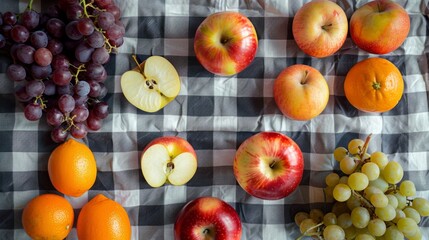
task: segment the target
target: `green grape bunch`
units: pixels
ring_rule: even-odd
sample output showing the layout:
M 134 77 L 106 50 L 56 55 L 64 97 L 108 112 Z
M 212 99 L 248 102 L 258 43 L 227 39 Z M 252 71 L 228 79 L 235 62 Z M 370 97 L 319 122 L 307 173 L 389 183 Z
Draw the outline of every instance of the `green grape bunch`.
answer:
M 417 191 L 415 185 L 411 180 L 403 179 L 404 173 L 401 163 L 389 159 L 385 153 L 377 151 L 371 153 L 367 152 L 371 134 L 365 140 L 359 139 L 352 139 L 346 147 L 339 146 L 333 152 L 333 158 L 338 162 L 341 173 L 331 172 L 325 178 L 326 187 L 324 189 L 326 201 L 333 203 L 331 212 L 324 213 L 321 209 L 311 209 L 310 213 L 298 212 L 295 216 L 295 222 L 300 229 L 301 235 L 298 239 L 307 236 L 323 240 L 363 240 L 372 239 L 395 240 L 399 239 L 418 240 L 423 238 L 419 225 L 423 218 L 429 216 L 429 201 L 416 195 Z

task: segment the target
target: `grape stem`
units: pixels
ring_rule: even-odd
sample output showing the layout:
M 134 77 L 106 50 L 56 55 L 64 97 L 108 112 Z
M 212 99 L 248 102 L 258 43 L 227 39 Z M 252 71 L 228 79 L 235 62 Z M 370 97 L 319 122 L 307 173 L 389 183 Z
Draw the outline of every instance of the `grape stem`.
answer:
M 314 226 L 307 229 L 301 236 L 296 239 L 297 240 L 301 240 L 303 237 L 308 236 L 314 236 L 315 234 L 310 234 L 311 231 L 324 225 L 324 223 L 322 222 Z M 316 234 L 320 237 L 320 232 L 319 230 Z
M 32 10 L 33 0 L 30 0 L 27 6 L 28 11 L 29 10 Z
M 371 139 L 372 134 L 369 134 L 365 141 L 359 154 L 361 160 L 365 160 L 363 158 L 367 151 L 369 143 Z

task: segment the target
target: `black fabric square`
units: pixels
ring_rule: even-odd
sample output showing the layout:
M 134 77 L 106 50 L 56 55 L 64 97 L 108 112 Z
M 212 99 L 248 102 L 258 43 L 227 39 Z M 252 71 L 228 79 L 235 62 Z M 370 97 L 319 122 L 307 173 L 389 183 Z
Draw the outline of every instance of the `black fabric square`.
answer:
M 198 168 L 195 174 L 192 178 L 186 185 L 189 186 L 193 187 L 208 186 L 212 186 L 213 184 L 213 168 L 211 167 L 198 167 Z M 208 159 L 198 159 L 201 161 L 208 161 Z
M 409 138 L 408 134 L 402 133 L 404 134 L 386 134 L 382 135 L 382 147 L 381 151 L 387 154 L 400 153 L 408 152 Z
M 139 27 L 138 38 L 148 38 L 152 39 L 157 38 L 164 38 L 165 18 L 162 16 L 142 16 L 138 18 Z
M 344 147 L 347 149 L 348 144 L 351 140 L 356 139 L 360 139 L 365 140 L 361 138 L 358 133 L 350 132 L 344 132 L 342 133 L 336 133 L 335 136 L 335 148 L 340 147 Z
M 312 144 L 317 144 L 311 141 L 311 133 L 307 132 L 292 132 L 290 133 L 286 133 L 287 137 L 288 136 L 297 143 L 303 153 L 309 153 L 311 152 Z
M 346 76 L 348 72 L 359 60 L 357 55 L 342 54 L 338 59 L 338 63 L 336 65 L 335 63 L 336 71 L 335 69 L 336 73 L 334 73 L 338 76 Z
M 15 96 L 12 94 L 1 94 L 0 97 L 0 113 L 11 113 L 15 112 Z
M 163 133 L 159 132 L 137 132 L 137 136 L 138 144 L 137 149 L 142 150 L 153 140 L 159 137 L 163 137 Z
M 188 115 L 191 116 L 213 116 L 214 112 L 214 97 L 212 96 L 188 96 Z
M 292 28 L 292 18 L 282 17 L 270 17 L 265 19 L 265 29 L 263 38 L 270 39 L 276 39 L 280 40 L 287 39 L 293 39 Z
M 264 98 L 260 97 L 238 97 L 237 100 L 237 115 L 240 116 L 244 117 L 259 116 L 263 114 L 264 102 Z
M 10 209 L 6 210 L 0 210 L 0 229 L 14 229 L 14 210 Z M 2 234 L 2 237 L 4 237 L 4 239 L 12 239 L 14 238 L 9 238 L 6 236 Z M 22 212 L 21 209 L 20 211 Z
M 343 114 L 348 117 L 354 117 L 358 116 L 359 112 L 359 110 L 352 106 L 345 96 L 334 96 L 334 113 L 337 114 Z
M 95 131 L 97 132 L 92 132 L 87 134 L 88 142 L 88 147 L 94 152 L 112 152 L 113 150 L 112 132 L 107 132 Z
M 237 74 L 237 78 L 253 78 L 251 79 L 260 78 L 264 78 L 264 58 L 259 57 L 255 57 L 249 66 L 248 66 L 243 70 Z
M 0 175 L 0 192 L 9 192 L 14 190 L 13 173 L 11 172 L 1 172 Z
M 49 173 L 48 173 L 47 169 L 44 171 L 38 171 L 37 177 L 38 185 L 38 186 L 40 190 L 49 191 L 56 191 L 56 190 L 53 185 L 49 177 Z
M 188 78 L 195 77 L 195 78 L 202 77 L 208 77 L 210 78 L 214 76 L 214 74 L 208 71 L 203 67 L 195 56 L 189 57 L 188 58 L 188 75 L 187 73 Z
M 196 131 L 192 132 L 188 132 L 187 135 L 187 141 L 193 146 L 195 150 L 208 150 L 213 149 L 213 132 L 209 131 Z
M 237 132 L 236 143 L 236 148 L 238 149 L 241 144 L 247 139 L 256 134 L 258 133 L 252 132 Z
M 0 152 L 13 152 L 13 145 L 12 147 L 13 139 L 13 133 L 10 131 L 0 131 L 0 139 L 2 142 L 2 144 L 0 144 Z
M 165 223 L 164 216 L 164 206 L 160 205 L 140 205 L 139 208 L 139 214 L 138 225 L 141 226 L 161 226 Z
M 16 191 L 28 191 L 38 189 L 38 182 L 36 181 L 28 181 L 28 179 L 34 179 L 38 178 L 38 173 L 36 172 L 15 172 L 13 175 L 13 181 L 14 179 L 13 186 L 13 190 Z
M 207 17 L 191 17 L 193 16 L 189 17 L 188 37 L 189 39 L 193 39 L 195 36 L 195 34 L 199 26 L 204 20 Z
M 254 204 L 240 203 L 236 203 L 235 205 L 237 213 L 238 213 L 243 223 L 254 224 L 258 224 L 262 222 L 263 222 L 263 207 L 262 205 Z
M 110 190 L 114 189 L 113 173 L 111 171 L 107 172 L 103 171 L 98 171 L 97 173 L 96 180 L 94 184 L 91 188 L 93 190 Z

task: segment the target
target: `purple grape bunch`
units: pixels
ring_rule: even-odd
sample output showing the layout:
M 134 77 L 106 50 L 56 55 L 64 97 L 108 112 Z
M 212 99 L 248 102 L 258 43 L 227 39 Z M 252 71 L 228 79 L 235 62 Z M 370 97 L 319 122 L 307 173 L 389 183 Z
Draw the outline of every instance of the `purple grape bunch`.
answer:
M 105 85 L 107 74 L 105 67 L 110 58 L 124 42 L 125 28 L 120 18 L 121 14 L 120 8 L 111 0 L 60 0 L 39 13 L 32 9 L 32 0 L 30 1 L 25 11 L 19 14 L 8 11 L 0 14 L 0 48 L 7 49 L 13 62 L 7 68 L 6 73 L 9 79 L 15 83 L 15 96 L 24 106 L 23 112 L 26 119 L 33 121 L 38 121 L 44 116 L 48 124 L 52 126 L 51 137 L 54 142 L 59 143 L 63 142 L 70 136 L 79 139 L 87 136 L 88 131 L 98 131 L 102 126 L 103 121 L 109 114 L 109 105 L 103 100 L 108 91 Z

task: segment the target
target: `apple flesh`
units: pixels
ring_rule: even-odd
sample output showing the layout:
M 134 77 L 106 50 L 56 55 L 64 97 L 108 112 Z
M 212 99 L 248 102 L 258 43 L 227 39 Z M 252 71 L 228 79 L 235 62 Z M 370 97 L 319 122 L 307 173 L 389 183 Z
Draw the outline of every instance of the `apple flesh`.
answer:
M 159 187 L 167 183 L 174 185 L 184 185 L 193 177 L 197 169 L 197 156 L 193 148 L 189 142 L 182 138 L 174 136 L 163 136 L 165 137 L 160 137 L 153 140 L 144 148 L 141 160 L 141 167 L 144 178 L 151 187 Z
M 228 76 L 238 73 L 245 69 L 253 60 L 256 55 L 258 44 L 258 40 L 256 31 L 251 21 L 245 16 L 240 13 L 226 11 L 228 12 L 219 12 L 208 16 L 198 27 L 194 39 L 194 51 L 198 60 L 206 70 L 217 75 Z
M 273 96 L 276 103 L 281 112 L 286 116 L 294 120 L 299 120 L 304 121 L 309 120 L 319 115 L 326 108 L 329 98 L 329 88 L 325 79 L 321 73 L 316 69 L 310 66 L 300 64 L 296 64 L 288 67 L 283 70 L 276 79 L 273 86 Z
M 200 197 L 187 203 L 180 211 L 174 225 L 174 230 L 175 240 L 208 240 L 212 239 L 221 240 L 237 240 L 241 239 L 242 231 L 241 221 L 235 209 L 227 203 L 220 199 L 213 197 Z
M 181 82 L 178 73 L 172 64 L 165 58 L 158 56 L 151 56 L 133 70 L 127 71 L 121 76 L 121 85 L 122 91 L 126 99 L 134 106 L 146 112 L 155 112 L 161 109 L 174 99 L 180 93 Z
M 352 15 L 350 21 L 350 34 L 353 41 L 358 47 L 370 53 L 381 54 L 385 54 L 393 51 L 400 47 L 407 37 L 410 30 L 410 19 L 408 14 L 402 6 L 394 2 L 387 0 L 376 0 L 367 3 L 358 8 Z
M 261 132 L 252 136 L 244 141 L 237 150 L 233 164 L 234 174 L 238 183 L 246 192 L 255 197 L 263 199 L 272 200 L 280 199 L 285 197 L 292 193 L 298 186 L 302 178 L 304 167 L 304 162 L 302 153 L 298 145 L 290 138 L 283 134 L 275 132 Z
M 292 26 L 292 32 L 295 40 L 299 48 L 305 53 L 311 56 L 319 58 L 330 56 L 339 50 L 342 46 L 347 38 L 348 26 L 348 22 L 347 17 L 344 11 L 340 6 L 333 2 L 328 0 L 316 0 L 307 3 L 302 6 L 294 16 Z

